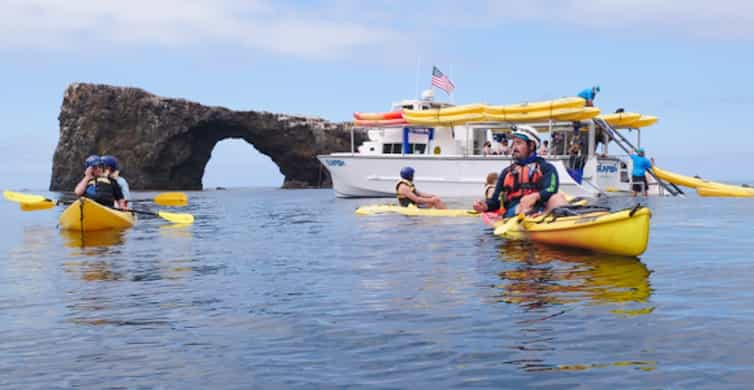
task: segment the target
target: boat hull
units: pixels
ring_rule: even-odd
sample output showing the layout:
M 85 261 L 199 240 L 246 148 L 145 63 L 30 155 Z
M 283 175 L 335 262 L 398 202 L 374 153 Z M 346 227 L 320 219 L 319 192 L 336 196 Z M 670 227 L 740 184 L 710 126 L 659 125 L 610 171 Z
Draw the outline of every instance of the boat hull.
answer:
M 433 194 L 441 197 L 462 198 L 482 198 L 487 174 L 493 172 L 499 172 L 511 163 L 511 159 L 498 156 L 481 157 L 477 156 L 473 157 L 390 155 L 373 155 L 342 153 L 317 156 L 328 170 L 332 180 L 334 190 L 337 197 L 395 197 L 395 186 L 399 179 L 399 173 L 402 167 L 411 166 L 416 170 L 414 181 L 419 191 Z M 557 169 L 560 180 L 560 190 L 572 196 L 594 197 L 600 193 L 597 189 L 578 184 L 567 173 L 564 160 L 550 160 Z

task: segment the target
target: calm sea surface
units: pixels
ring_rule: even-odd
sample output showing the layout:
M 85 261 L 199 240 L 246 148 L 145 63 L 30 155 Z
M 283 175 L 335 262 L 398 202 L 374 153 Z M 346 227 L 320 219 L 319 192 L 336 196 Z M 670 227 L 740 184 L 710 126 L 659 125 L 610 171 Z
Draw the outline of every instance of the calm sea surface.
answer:
M 648 199 L 653 212 L 649 250 L 639 259 L 597 255 L 502 240 L 476 218 L 357 217 L 352 212 L 359 205 L 386 201 L 335 199 L 331 190 L 248 189 L 189 193 L 191 206 L 180 210 L 196 215 L 194 226 L 177 228 L 159 219 L 143 218 L 129 231 L 81 235 L 62 232 L 55 227 L 62 208 L 22 213 L 16 204 L 1 201 L 0 282 L 0 388 L 413 388 L 711 388 L 743 388 L 754 382 L 754 201 L 750 199 Z M 618 207 L 631 205 L 630 197 L 610 201 Z M 450 205 L 468 206 L 469 200 Z

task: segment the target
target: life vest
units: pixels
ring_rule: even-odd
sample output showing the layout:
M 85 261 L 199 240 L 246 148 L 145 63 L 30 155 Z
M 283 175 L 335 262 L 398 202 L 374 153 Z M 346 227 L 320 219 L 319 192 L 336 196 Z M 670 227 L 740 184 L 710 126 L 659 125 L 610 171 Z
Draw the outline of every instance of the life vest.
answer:
M 416 188 L 414 184 L 410 181 L 404 179 L 400 179 L 396 184 L 395 188 L 396 192 L 396 196 L 400 205 L 403 207 L 406 207 L 410 205 L 415 204 L 412 200 L 400 194 L 398 190 L 401 184 L 405 184 L 409 186 L 410 190 L 413 194 L 416 194 Z
M 115 199 L 113 185 L 111 181 L 108 177 L 95 177 L 97 178 L 90 179 L 86 186 L 85 196 L 105 206 L 112 207 L 114 204 Z
M 490 189 L 494 190 L 495 189 L 495 185 L 487 184 L 486 186 L 485 184 L 483 195 L 484 193 L 484 199 L 486 200 L 490 199 L 488 196 L 489 191 Z
M 501 194 L 501 204 L 509 205 L 512 202 L 517 200 L 526 195 L 533 193 L 538 192 L 537 183 L 543 176 L 541 169 L 538 163 L 534 163 L 524 166 L 515 164 L 513 168 L 508 171 L 503 181 L 503 190 Z

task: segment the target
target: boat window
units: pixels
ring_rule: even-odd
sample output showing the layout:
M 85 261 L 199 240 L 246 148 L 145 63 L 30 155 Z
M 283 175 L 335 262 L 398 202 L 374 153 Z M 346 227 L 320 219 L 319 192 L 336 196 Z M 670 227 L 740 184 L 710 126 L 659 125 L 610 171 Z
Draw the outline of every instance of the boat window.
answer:
M 414 109 L 413 105 L 409 105 L 411 104 L 407 105 L 403 105 L 403 108 L 406 109 L 410 110 Z
M 426 149 L 426 144 L 412 144 L 414 154 L 424 154 Z
M 428 105 L 422 105 L 422 110 L 429 110 L 430 108 L 430 106 Z

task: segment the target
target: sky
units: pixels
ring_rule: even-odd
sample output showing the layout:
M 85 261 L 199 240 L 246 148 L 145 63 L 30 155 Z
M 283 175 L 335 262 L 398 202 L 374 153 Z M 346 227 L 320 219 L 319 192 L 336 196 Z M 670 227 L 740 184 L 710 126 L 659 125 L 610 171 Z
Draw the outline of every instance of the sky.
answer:
M 754 125 L 745 114 L 754 112 L 754 3 L 749 1 L 649 0 L 418 1 L 411 2 L 383 1 L 132 0 L 127 2 L 98 0 L 0 0 L 0 151 L 5 160 L 0 166 L 0 187 L 15 189 L 46 189 L 50 183 L 51 163 L 59 132 L 57 117 L 65 88 L 74 81 L 138 87 L 160 96 L 185 98 L 203 104 L 239 110 L 262 110 L 322 117 L 334 121 L 347 121 L 355 111 L 371 112 L 388 110 L 391 102 L 414 97 L 429 84 L 433 64 L 448 74 L 456 86 L 454 103 L 510 104 L 571 96 L 594 84 L 602 86 L 595 104 L 607 113 L 619 108 L 660 117 L 660 122 L 642 132 L 642 144 L 658 165 L 669 170 L 715 180 L 754 182 L 749 159 L 754 157 Z M 280 186 L 283 179 L 274 163 L 242 140 L 224 140 L 216 146 L 204 175 L 204 187 Z M 440 91 L 435 91 L 438 101 L 448 98 Z

